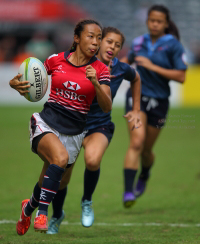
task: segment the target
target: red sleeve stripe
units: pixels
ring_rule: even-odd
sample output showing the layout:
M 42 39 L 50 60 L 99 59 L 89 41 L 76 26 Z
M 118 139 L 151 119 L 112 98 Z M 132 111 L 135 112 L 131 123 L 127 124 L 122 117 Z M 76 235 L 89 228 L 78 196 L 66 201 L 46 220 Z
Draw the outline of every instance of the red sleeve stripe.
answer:
M 100 77 L 110 77 L 109 73 L 108 75 L 102 75 L 101 73 Z
M 105 71 L 107 70 L 103 71 L 100 75 L 104 73 L 110 74 L 109 73 L 109 71 Z
M 110 79 L 106 78 L 108 79 L 105 78 L 103 79 L 99 79 L 99 81 L 109 81 L 110 83 Z
M 110 77 L 100 77 L 99 80 L 106 79 L 106 80 L 110 80 Z

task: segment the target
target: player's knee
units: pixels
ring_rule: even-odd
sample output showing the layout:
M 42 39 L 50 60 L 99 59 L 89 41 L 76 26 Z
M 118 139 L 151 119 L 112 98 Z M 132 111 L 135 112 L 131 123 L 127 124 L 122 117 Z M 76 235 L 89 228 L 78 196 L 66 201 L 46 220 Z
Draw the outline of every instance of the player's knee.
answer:
M 130 147 L 132 150 L 137 151 L 141 151 L 143 147 L 144 143 L 144 139 L 142 138 L 138 138 L 140 137 L 136 138 L 135 137 L 132 141 L 131 139 Z
M 60 167 L 65 169 L 67 165 L 68 161 L 68 156 L 67 152 L 65 153 L 63 153 L 55 156 L 53 160 L 53 164 L 55 164 L 59 166 Z
M 153 162 L 155 158 L 155 156 L 151 150 L 149 149 L 144 149 L 141 155 L 142 157 L 142 159 L 146 160 L 151 159 Z
M 100 165 L 101 159 L 94 154 L 90 154 L 90 155 L 87 154 L 85 158 L 85 161 L 87 169 L 94 171 L 99 169 Z

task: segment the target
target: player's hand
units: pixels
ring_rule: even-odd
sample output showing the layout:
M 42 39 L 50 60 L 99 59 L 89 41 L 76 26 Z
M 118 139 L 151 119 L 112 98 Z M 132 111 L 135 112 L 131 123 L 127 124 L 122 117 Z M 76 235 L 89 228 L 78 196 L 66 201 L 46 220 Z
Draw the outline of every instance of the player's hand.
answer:
M 152 70 L 154 65 L 148 58 L 141 56 L 137 56 L 136 58 L 135 56 L 135 61 L 139 67 L 140 66 L 141 66 L 147 69 Z
M 96 71 L 91 65 L 87 65 L 86 68 L 86 78 L 87 78 L 91 81 L 94 86 L 98 86 L 99 84 L 96 73 Z
M 124 116 L 126 119 L 127 117 L 128 122 L 132 122 L 133 123 L 132 130 L 135 129 L 140 128 L 142 124 L 142 123 L 140 119 L 140 114 L 138 110 L 132 110 L 134 111 L 130 111 L 125 115 Z
M 30 87 L 29 82 L 30 81 L 24 81 L 20 82 L 19 80 L 22 75 L 23 74 L 19 74 L 17 75 L 11 80 L 10 80 L 9 84 L 13 89 L 17 90 L 20 94 L 21 95 L 23 96 L 30 91 L 26 90 L 26 89 Z

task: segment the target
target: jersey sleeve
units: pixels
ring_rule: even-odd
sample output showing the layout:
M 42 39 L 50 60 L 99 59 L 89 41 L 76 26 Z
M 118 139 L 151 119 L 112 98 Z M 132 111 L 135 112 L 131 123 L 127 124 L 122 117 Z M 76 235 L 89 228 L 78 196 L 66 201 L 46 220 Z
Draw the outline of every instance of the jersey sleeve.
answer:
M 124 79 L 125 79 L 131 82 L 132 81 L 134 80 L 136 76 L 136 72 L 135 69 L 130 66 L 131 65 L 126 64 L 126 71 Z
M 183 47 L 179 41 L 175 41 L 177 42 L 173 45 L 172 50 L 172 61 L 174 69 L 181 70 L 186 70 L 187 68 L 187 64 L 186 55 Z
M 110 86 L 110 73 L 107 67 L 106 66 L 105 64 L 102 69 L 100 71 L 98 76 L 98 80 L 101 85 L 104 84 Z
M 51 75 L 52 71 L 53 66 L 54 67 L 55 62 L 55 58 L 56 56 L 57 58 L 58 54 L 54 54 L 50 56 L 44 61 L 44 65 L 47 71 L 48 75 Z

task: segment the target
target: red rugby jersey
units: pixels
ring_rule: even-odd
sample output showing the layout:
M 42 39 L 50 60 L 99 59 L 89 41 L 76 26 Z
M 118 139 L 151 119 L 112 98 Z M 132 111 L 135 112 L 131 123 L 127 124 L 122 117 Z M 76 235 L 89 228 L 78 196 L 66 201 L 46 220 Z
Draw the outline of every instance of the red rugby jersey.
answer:
M 100 84 L 105 84 L 110 86 L 110 75 L 107 66 L 101 62 L 95 57 L 92 57 L 88 63 L 82 66 L 75 66 L 68 61 L 68 59 L 71 54 L 70 52 L 62 52 L 62 53 L 51 55 L 44 63 L 48 73 L 52 78 L 51 88 L 48 101 L 44 106 L 44 108 L 40 114 L 42 118 L 47 124 L 61 133 L 65 134 L 72 135 L 80 134 L 83 130 L 85 126 L 86 121 L 86 117 L 96 93 L 94 86 L 89 79 L 86 78 L 86 71 L 85 67 L 90 64 L 96 71 L 98 80 Z

